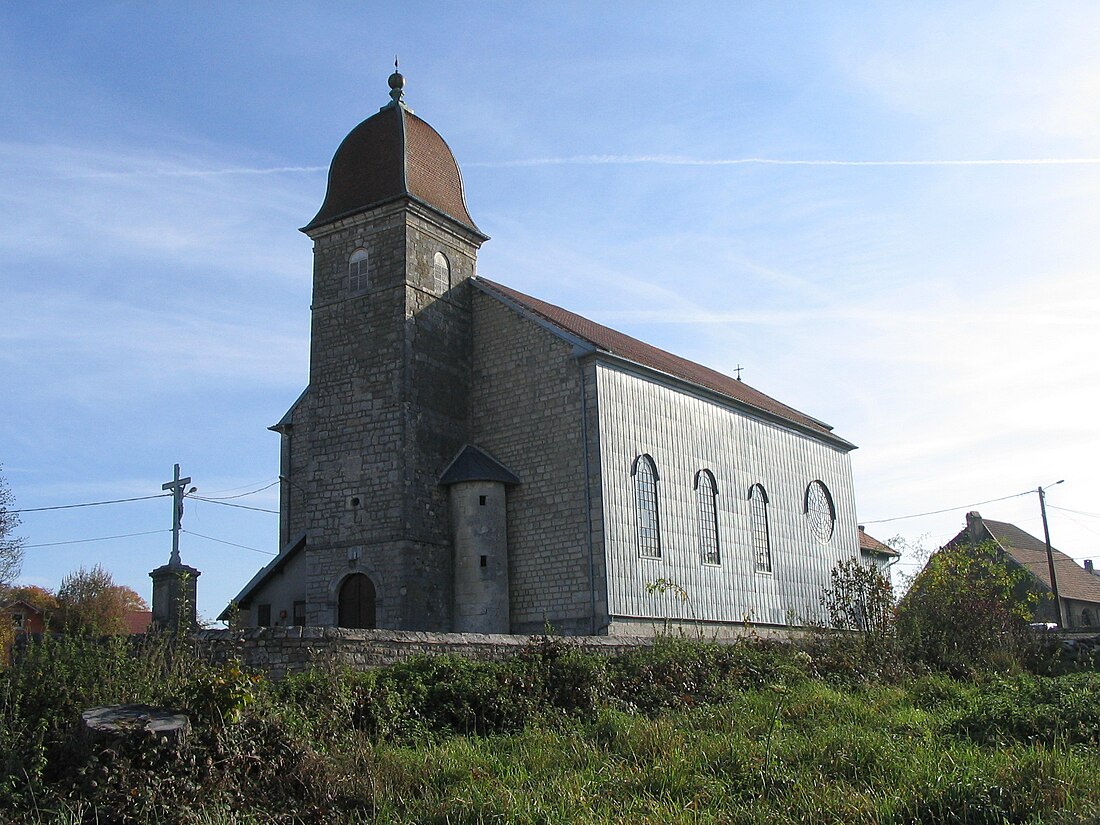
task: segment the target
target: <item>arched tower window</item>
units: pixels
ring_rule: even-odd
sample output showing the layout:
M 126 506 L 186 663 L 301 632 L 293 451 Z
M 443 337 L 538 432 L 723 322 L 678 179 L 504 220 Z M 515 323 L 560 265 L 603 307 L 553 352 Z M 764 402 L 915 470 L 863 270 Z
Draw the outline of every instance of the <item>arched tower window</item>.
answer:
M 713 474 L 708 469 L 702 469 L 696 474 L 695 484 L 699 531 L 700 549 L 702 564 L 720 565 L 716 495 L 717 489 Z
M 644 454 L 636 457 L 633 469 L 637 527 L 637 539 L 639 554 L 645 557 L 660 558 L 661 552 L 658 495 L 657 485 L 658 476 L 654 460 L 648 455 Z
M 434 254 L 432 270 L 434 289 L 437 294 L 444 294 L 450 290 L 450 268 L 449 261 L 441 251 Z
M 376 627 L 376 593 L 374 584 L 369 577 L 361 573 L 354 573 L 346 578 L 340 587 L 338 598 L 338 626 L 349 628 L 372 629 Z
M 348 272 L 348 293 L 355 294 L 364 291 L 368 284 L 368 271 L 369 257 L 366 249 L 360 248 L 354 251 L 349 259 Z
M 772 572 L 772 562 L 770 550 L 770 536 L 768 520 L 768 496 L 762 485 L 754 484 L 750 489 L 748 495 L 753 548 L 755 556 L 756 570 L 760 572 Z
M 807 486 L 804 497 L 804 513 L 811 531 L 816 538 L 823 543 L 829 542 L 833 534 L 836 518 L 835 509 L 831 495 L 826 486 L 820 480 L 815 480 Z

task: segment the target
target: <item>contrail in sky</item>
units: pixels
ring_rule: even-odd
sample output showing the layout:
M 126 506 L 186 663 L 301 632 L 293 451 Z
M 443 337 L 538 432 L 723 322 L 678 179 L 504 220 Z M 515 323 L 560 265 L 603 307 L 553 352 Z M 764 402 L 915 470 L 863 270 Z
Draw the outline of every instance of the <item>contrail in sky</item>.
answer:
M 789 159 L 758 157 L 708 159 L 668 155 L 581 155 L 573 156 L 465 163 L 464 166 L 499 167 L 547 166 L 556 165 L 593 165 L 638 164 L 697 166 L 772 165 L 779 166 L 848 166 L 852 167 L 951 166 L 1070 165 L 1091 165 L 1100 164 L 1100 158 L 1048 158 L 883 160 Z
M 1052 158 L 877 160 L 799 159 L 784 159 L 757 157 L 709 159 L 666 155 L 580 155 L 576 156 L 471 162 L 461 164 L 466 167 L 507 168 L 576 165 L 634 165 L 699 166 L 703 167 L 760 165 L 769 166 L 855 167 L 943 167 L 1099 165 L 1100 158 Z M 152 178 L 190 177 L 199 178 L 244 175 L 312 174 L 327 172 L 328 166 L 285 166 L 281 167 L 233 167 L 217 169 L 163 169 L 87 172 L 60 176 L 69 179 Z

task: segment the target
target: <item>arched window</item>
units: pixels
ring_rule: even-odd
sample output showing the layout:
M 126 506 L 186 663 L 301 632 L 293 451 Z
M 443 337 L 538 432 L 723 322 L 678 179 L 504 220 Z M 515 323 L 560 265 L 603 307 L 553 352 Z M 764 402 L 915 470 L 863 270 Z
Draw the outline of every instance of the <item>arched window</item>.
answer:
M 639 554 L 646 557 L 660 558 L 661 551 L 657 484 L 658 480 L 657 471 L 653 460 L 649 455 L 642 454 L 636 458 L 633 469 L 637 527 L 637 538 Z
M 770 550 L 770 537 L 768 521 L 768 496 L 762 485 L 754 484 L 750 489 L 748 495 L 753 548 L 755 556 L 756 570 L 760 572 L 772 572 L 772 562 Z
M 835 509 L 831 495 L 826 487 L 821 481 L 815 480 L 807 486 L 804 497 L 804 512 L 811 531 L 821 542 L 828 543 L 833 535 L 836 517 Z
M 696 473 L 695 484 L 699 530 L 699 539 L 702 564 L 720 565 L 720 558 L 716 499 L 717 493 L 716 483 L 713 475 L 707 468 Z
M 376 627 L 376 593 L 374 585 L 369 577 L 361 573 L 356 573 L 347 577 L 340 586 L 338 598 L 338 627 L 372 629 Z
M 435 293 L 443 294 L 450 290 L 450 268 L 448 260 L 444 254 L 440 252 L 434 253 L 432 272 Z
M 352 294 L 364 291 L 368 284 L 368 268 L 369 256 L 365 249 L 359 248 L 350 256 L 348 268 L 348 291 Z

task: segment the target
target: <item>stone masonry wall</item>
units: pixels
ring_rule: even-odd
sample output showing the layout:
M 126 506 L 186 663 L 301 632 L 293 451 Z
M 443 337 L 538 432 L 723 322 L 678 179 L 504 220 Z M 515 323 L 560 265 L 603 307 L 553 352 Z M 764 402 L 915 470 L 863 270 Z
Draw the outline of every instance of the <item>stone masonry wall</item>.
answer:
M 471 326 L 467 279 L 473 275 L 479 237 L 412 202 L 401 201 L 336 222 L 312 234 L 315 256 L 309 392 L 295 408 L 291 425 L 284 427 L 283 542 L 304 530 L 308 531 L 307 621 L 319 625 L 335 624 L 338 586 L 350 572 L 366 573 L 376 586 L 378 627 L 445 631 L 451 624 L 452 573 L 446 494 L 438 485 L 438 476 L 466 440 L 466 406 Z M 348 278 L 348 260 L 358 248 L 369 254 L 367 281 L 354 290 Z M 430 269 L 436 251 L 444 253 L 451 264 L 451 289 L 437 290 Z
M 526 635 L 470 634 L 378 630 L 355 630 L 331 627 L 275 627 L 244 630 L 203 630 L 195 635 L 200 645 L 214 661 L 238 660 L 247 668 L 266 671 L 271 678 L 278 679 L 289 673 L 303 672 L 319 662 L 334 661 L 360 670 L 390 665 L 408 658 L 423 655 L 454 655 L 483 660 L 502 660 L 514 655 L 538 637 Z M 654 644 L 654 637 L 577 636 L 563 640 L 585 652 L 614 655 Z
M 513 633 L 539 632 L 548 621 L 557 632 L 568 634 L 599 632 L 599 621 L 593 621 L 585 483 L 580 370 L 568 344 L 491 296 L 475 290 L 473 296 L 475 330 L 470 414 L 472 442 L 486 450 L 518 476 L 522 483 L 508 488 L 508 533 L 511 627 Z M 606 600 L 597 578 L 597 614 Z M 589 436 L 599 435 L 592 425 Z

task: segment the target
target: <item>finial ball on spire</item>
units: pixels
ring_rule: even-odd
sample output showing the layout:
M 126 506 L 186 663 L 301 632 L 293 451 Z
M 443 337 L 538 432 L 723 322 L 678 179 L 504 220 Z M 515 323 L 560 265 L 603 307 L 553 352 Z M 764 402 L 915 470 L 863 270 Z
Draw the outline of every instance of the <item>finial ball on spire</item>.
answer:
M 402 102 L 405 80 L 402 74 L 397 69 L 397 61 L 395 57 L 395 71 L 388 77 L 388 84 L 390 88 L 390 97 L 394 103 L 398 103 Z

